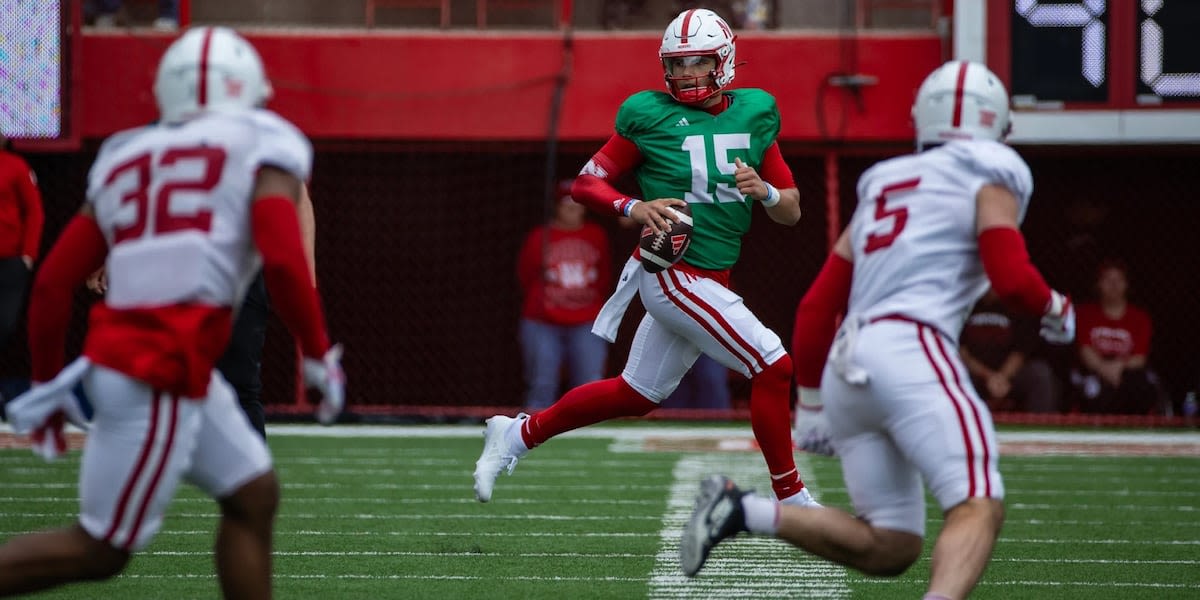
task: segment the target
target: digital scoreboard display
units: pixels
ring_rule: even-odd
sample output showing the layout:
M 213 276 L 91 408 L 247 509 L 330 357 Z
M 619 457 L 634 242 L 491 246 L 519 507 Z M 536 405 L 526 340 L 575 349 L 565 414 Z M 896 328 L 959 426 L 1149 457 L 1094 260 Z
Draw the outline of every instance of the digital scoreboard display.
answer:
M 1131 108 L 1200 103 L 1200 0 L 1087 0 L 1072 2 L 1053 2 L 1041 0 L 1008 0 L 1009 76 L 1014 105 L 1038 107 Z
M 1139 0 L 1137 16 L 1137 99 L 1140 104 L 1153 104 L 1158 102 L 1189 101 L 1200 101 L 1200 0 Z
M 58 139 L 64 134 L 63 17 L 60 2 L 53 0 L 0 0 L 0 104 L 0 132 L 13 139 Z

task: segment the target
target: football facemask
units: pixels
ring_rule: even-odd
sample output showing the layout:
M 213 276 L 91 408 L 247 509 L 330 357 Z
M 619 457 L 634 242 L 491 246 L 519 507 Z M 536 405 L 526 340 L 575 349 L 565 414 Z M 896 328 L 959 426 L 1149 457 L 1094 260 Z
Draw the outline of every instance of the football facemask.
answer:
M 680 13 L 668 26 L 664 33 L 659 53 L 664 70 L 664 78 L 669 94 L 678 101 L 690 104 L 702 102 L 721 91 L 733 81 L 735 69 L 735 37 L 727 23 L 712 11 L 704 9 L 692 9 Z M 715 68 L 703 74 L 683 73 L 690 61 L 693 65 L 703 58 L 711 58 L 715 63 Z

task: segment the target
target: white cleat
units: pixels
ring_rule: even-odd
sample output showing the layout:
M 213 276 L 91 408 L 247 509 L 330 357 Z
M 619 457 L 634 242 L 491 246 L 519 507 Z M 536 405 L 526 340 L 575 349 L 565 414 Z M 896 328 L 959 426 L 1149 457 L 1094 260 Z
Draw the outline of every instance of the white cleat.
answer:
M 484 447 L 480 457 L 477 461 L 474 473 L 474 486 L 476 497 L 479 502 L 488 502 L 491 498 L 496 478 L 504 468 L 511 475 L 519 458 L 510 452 L 508 431 L 519 424 L 528 416 L 522 412 L 515 418 L 497 415 L 487 419 Z
M 795 494 L 779 501 L 781 504 L 806 507 L 815 508 L 819 508 L 823 506 L 812 497 L 807 487 L 805 487 Z

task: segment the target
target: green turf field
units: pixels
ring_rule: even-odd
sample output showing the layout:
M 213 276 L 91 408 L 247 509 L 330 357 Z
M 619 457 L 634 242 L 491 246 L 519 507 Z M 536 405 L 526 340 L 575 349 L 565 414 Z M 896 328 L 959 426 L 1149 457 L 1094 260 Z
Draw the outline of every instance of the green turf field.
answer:
M 759 453 L 747 448 L 749 426 L 705 427 L 656 424 L 599 428 L 553 440 L 522 461 L 512 476 L 501 475 L 491 504 L 478 504 L 473 497 L 471 472 L 481 446 L 480 427 L 274 428 L 270 441 L 284 489 L 276 536 L 275 584 L 278 598 L 741 598 L 920 598 L 928 570 L 927 557 L 898 579 L 867 579 L 770 539 L 742 537 L 719 547 L 697 579 L 684 579 L 675 562 L 675 547 L 702 476 L 723 471 L 745 486 L 770 489 Z M 1132 599 L 1200 598 L 1200 433 L 1157 435 L 1116 444 L 1101 440 L 1081 445 L 1069 438 L 1044 440 L 1051 432 L 1009 431 L 1001 440 L 1015 450 L 1001 462 L 1008 491 L 1008 518 L 993 561 L 973 598 Z M 186 486 L 170 510 L 164 529 L 121 577 L 108 583 L 79 585 L 45 594 L 46 598 L 190 599 L 218 597 L 210 553 L 216 516 L 214 503 Z M 77 508 L 75 487 L 78 451 L 55 463 L 44 463 L 26 449 L 0 450 L 0 538 L 70 522 Z M 837 460 L 800 455 L 800 468 L 821 502 L 842 508 L 848 505 Z M 937 513 L 931 509 L 930 538 L 938 529 Z

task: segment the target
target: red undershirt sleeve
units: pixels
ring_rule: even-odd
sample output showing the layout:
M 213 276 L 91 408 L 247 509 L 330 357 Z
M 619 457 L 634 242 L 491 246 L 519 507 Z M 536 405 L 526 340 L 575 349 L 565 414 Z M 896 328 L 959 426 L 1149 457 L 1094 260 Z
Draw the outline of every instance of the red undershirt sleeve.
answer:
M 254 241 L 263 259 L 263 273 L 273 308 L 297 340 L 305 357 L 319 358 L 330 348 L 324 318 L 316 291 L 312 284 L 306 257 L 303 247 L 295 204 L 291 199 L 281 196 L 257 198 L 252 207 L 251 224 Z
M 625 216 L 625 208 L 636 199 L 617 190 L 610 182 L 618 179 L 638 165 L 642 159 L 640 151 L 633 142 L 615 133 L 592 158 L 576 178 L 571 190 L 572 198 L 599 213 Z
M 39 269 L 31 291 L 28 313 L 29 348 L 31 357 L 31 377 L 34 382 L 44 382 L 50 380 L 62 369 L 65 358 L 65 343 L 74 293 L 90 275 L 102 266 L 108 251 L 107 244 L 95 220 L 88 216 L 76 215 L 68 224 Z
M 758 171 L 761 178 L 765 181 L 770 183 L 779 189 L 797 188 L 791 169 L 784 160 L 777 142 L 768 147 L 764 154 Z
M 792 344 L 792 355 L 797 384 L 802 387 L 815 388 L 819 386 L 826 358 L 836 333 L 839 315 L 844 314 L 848 306 L 854 264 L 837 254 L 831 252 L 816 279 L 802 299 L 797 309 L 794 326 Z
M 992 227 L 981 232 L 978 237 L 979 249 L 982 262 L 993 289 L 1004 302 L 1033 315 L 1041 315 L 1046 311 L 1051 299 L 1051 291 L 1041 275 L 1031 263 L 1023 236 L 1018 230 L 1010 227 Z

